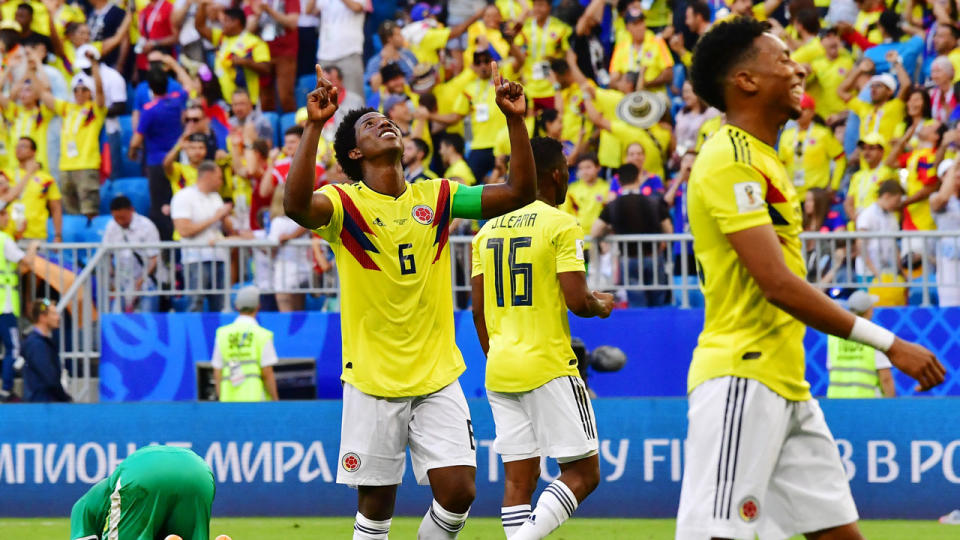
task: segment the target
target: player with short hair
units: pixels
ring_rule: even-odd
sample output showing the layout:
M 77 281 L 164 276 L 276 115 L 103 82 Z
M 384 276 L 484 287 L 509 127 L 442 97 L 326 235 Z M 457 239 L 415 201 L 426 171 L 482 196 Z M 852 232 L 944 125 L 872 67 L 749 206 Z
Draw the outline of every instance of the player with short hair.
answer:
M 387 539 L 397 490 L 403 474 L 406 448 L 410 447 L 416 481 L 430 484 L 435 499 L 419 527 L 419 540 L 455 538 L 462 528 L 475 495 L 476 455 L 470 414 L 458 378 L 466 367 L 455 342 L 448 225 L 453 218 L 491 218 L 527 205 L 535 198 L 536 182 L 533 156 L 524 122 L 526 103 L 522 86 L 494 75 L 498 106 L 507 118 L 513 173 L 506 184 L 469 187 L 447 179 L 423 180 L 413 184 L 405 182 L 401 162 L 404 147 L 400 130 L 391 120 L 371 108 L 347 112 L 337 131 L 334 146 L 338 162 L 355 184 L 327 185 L 314 193 L 315 156 L 323 125 L 337 112 L 337 92 L 317 68 L 317 88 L 308 95 L 308 121 L 289 173 L 283 204 L 288 215 L 306 229 L 315 230 L 333 246 L 340 271 L 343 345 L 342 374 L 344 389 L 338 483 L 358 486 L 359 497 L 354 539 Z
M 803 341 L 807 326 L 884 351 L 895 366 L 918 381 L 923 391 L 942 383 L 946 371 L 931 352 L 845 310 L 804 280 L 805 268 L 799 236 L 803 224 L 798 196 L 774 148 L 783 123 L 800 115 L 805 74 L 782 41 L 768 32 L 769 25 L 750 19 L 738 18 L 714 26 L 697 43 L 691 73 L 694 89 L 701 98 L 726 113 L 727 123 L 702 146 L 689 179 L 688 211 L 697 265 L 705 300 L 705 323 L 691 362 L 688 381 L 689 406 L 685 464 L 676 534 L 678 540 L 786 538 L 799 533 L 816 540 L 860 540 L 858 516 L 835 442 L 804 377 L 805 357 Z
M 123 460 L 110 476 L 94 485 L 74 504 L 71 514 L 71 540 L 132 540 L 160 538 L 175 534 L 186 540 L 208 540 L 211 509 L 216 489 L 212 470 L 202 458 L 189 449 L 167 446 L 147 446 L 136 451 Z
M 613 295 L 587 289 L 584 261 L 584 234 L 576 219 L 556 207 L 565 201 L 569 175 L 561 142 L 538 136 L 532 140 L 538 179 L 538 199 L 529 205 L 487 222 L 473 240 L 472 292 L 474 321 L 482 348 L 487 355 L 486 387 L 498 434 L 493 447 L 503 460 L 506 477 L 501 519 L 507 537 L 516 540 L 542 539 L 562 524 L 599 484 L 598 440 L 593 410 L 572 349 L 567 309 L 582 317 L 608 317 L 613 306 Z M 532 513 L 530 505 L 540 472 L 540 455 L 557 458 L 562 475 L 545 489 Z

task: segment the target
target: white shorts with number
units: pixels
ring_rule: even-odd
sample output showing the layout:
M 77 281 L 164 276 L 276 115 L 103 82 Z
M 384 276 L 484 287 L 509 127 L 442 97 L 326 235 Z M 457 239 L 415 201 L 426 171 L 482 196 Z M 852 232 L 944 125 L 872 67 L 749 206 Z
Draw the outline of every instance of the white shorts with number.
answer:
M 583 381 L 579 377 L 565 376 L 553 380 L 531 391 L 520 393 L 504 393 L 487 391 L 496 427 L 494 450 L 501 455 L 504 462 L 514 461 L 536 457 L 543 455 L 556 458 L 561 464 L 597 454 L 598 443 L 594 413 Z
M 458 380 L 445 387 L 425 396 L 398 398 L 380 398 L 363 393 L 348 383 L 344 384 L 341 438 L 338 466 L 337 483 L 355 486 L 383 486 L 400 484 L 405 469 L 406 447 L 410 448 L 413 468 L 418 484 L 428 484 L 427 470 L 458 465 L 476 466 L 476 446 L 468 406 Z
M 696 387 L 689 397 L 688 428 L 685 451 L 684 470 L 677 525 L 676 540 L 708 540 L 713 537 L 753 540 L 757 534 L 761 540 L 788 538 L 796 534 L 816 531 L 854 522 L 858 517 L 839 452 L 816 400 L 788 401 L 756 380 L 728 376 L 709 380 Z

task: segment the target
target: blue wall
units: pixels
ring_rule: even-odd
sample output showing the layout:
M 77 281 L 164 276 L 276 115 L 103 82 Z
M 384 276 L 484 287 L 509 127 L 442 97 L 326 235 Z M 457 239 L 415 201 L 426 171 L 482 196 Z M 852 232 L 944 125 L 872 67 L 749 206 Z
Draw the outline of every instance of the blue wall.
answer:
M 193 400 L 197 397 L 194 362 L 209 360 L 216 327 L 234 319 L 232 314 L 136 314 L 132 315 L 104 315 L 102 324 L 101 397 L 102 401 L 126 401 Z M 570 317 L 572 334 L 583 339 L 590 348 L 606 344 L 618 346 L 627 353 L 628 361 L 624 369 L 616 373 L 592 374 L 590 384 L 599 396 L 684 396 L 687 369 L 703 320 L 703 310 L 664 309 L 621 309 L 605 320 Z M 308 357 L 317 359 L 318 397 L 339 398 L 341 393 L 339 381 L 341 346 L 339 315 L 335 313 L 305 312 L 292 314 L 262 313 L 258 318 L 264 326 L 275 332 L 276 349 L 281 357 Z M 918 340 L 938 354 L 949 370 L 947 381 L 933 391 L 931 395 L 960 395 L 960 308 L 913 308 L 879 309 L 875 320 L 906 339 Z M 469 367 L 460 381 L 468 397 L 483 397 L 484 357 L 478 344 L 470 312 L 457 312 L 456 317 L 457 341 Z M 825 336 L 810 330 L 806 336 L 807 376 L 815 395 L 825 395 L 827 381 L 825 367 Z M 896 373 L 899 394 L 913 394 L 913 384 L 906 376 Z
M 254 404 L 185 403 L 135 403 L 8 406 L 0 417 L 0 516 L 66 516 L 75 500 L 93 483 L 108 475 L 123 458 L 138 447 L 154 442 L 189 446 L 211 464 L 218 483 L 213 515 L 354 515 L 357 494 L 352 489 L 334 484 L 338 462 L 340 403 L 335 400 Z M 825 400 L 822 405 L 844 459 L 861 517 L 932 519 L 957 507 L 960 499 L 960 425 L 956 420 L 960 397 L 893 400 Z M 601 485 L 577 512 L 581 516 L 674 517 L 680 489 L 683 439 L 686 431 L 686 399 L 663 399 L 602 399 L 594 401 L 601 444 Z M 503 481 L 502 466 L 491 448 L 494 431 L 488 403 L 472 399 L 470 404 L 478 445 L 477 498 L 471 516 L 497 516 Z M 398 515 L 422 515 L 431 498 L 428 488 L 415 486 L 409 466 L 397 500 Z M 558 470 L 551 462 L 541 478 L 548 481 Z

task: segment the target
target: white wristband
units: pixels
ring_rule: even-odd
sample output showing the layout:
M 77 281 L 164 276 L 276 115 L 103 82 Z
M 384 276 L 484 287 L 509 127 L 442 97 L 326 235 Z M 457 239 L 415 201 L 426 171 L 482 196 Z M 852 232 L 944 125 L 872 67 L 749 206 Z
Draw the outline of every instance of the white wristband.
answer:
M 887 352 L 894 343 L 896 336 L 888 330 L 862 317 L 857 317 L 848 339 L 860 343 L 870 346 L 883 352 Z

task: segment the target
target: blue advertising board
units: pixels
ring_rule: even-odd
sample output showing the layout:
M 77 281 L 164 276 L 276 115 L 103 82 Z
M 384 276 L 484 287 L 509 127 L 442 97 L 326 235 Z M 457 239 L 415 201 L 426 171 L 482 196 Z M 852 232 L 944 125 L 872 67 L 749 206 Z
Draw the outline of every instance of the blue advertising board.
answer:
M 94 483 L 109 474 L 122 459 L 138 447 L 155 442 L 190 447 L 210 464 L 217 482 L 214 516 L 270 515 L 354 515 L 356 492 L 334 483 L 338 465 L 340 402 L 335 400 L 253 404 L 187 403 L 123 403 L 8 406 L 0 418 L 0 516 L 67 516 L 74 501 Z M 915 398 L 894 400 L 823 400 L 822 406 L 835 436 L 862 517 L 932 519 L 960 506 L 960 424 L 956 423 L 959 398 Z M 686 425 L 686 400 L 681 398 L 652 399 L 599 399 L 594 402 L 600 439 L 601 486 L 578 510 L 578 516 L 674 517 L 678 503 Z M 489 406 L 484 400 L 472 399 L 470 403 L 477 443 L 477 498 L 470 515 L 499 516 L 503 468 L 492 448 L 494 432 Z M 397 500 L 397 515 L 421 516 L 432 498 L 427 487 L 416 486 L 409 464 Z M 559 472 L 551 461 L 543 469 L 541 488 Z
M 101 401 L 197 400 L 196 362 L 210 360 L 216 328 L 233 320 L 235 314 L 156 314 L 104 315 L 102 321 L 102 349 L 100 365 Z M 703 310 L 662 308 L 616 310 L 608 320 L 570 318 L 571 334 L 584 340 L 589 349 L 608 344 L 622 348 L 628 357 L 627 365 L 617 373 L 591 373 L 590 386 L 602 397 L 685 396 L 687 368 L 703 322 Z M 340 376 L 341 340 L 339 313 L 302 312 L 298 313 L 262 313 L 257 316 L 262 325 L 274 332 L 278 356 L 316 359 L 318 398 L 341 398 Z M 960 371 L 960 308 L 912 308 L 877 309 L 876 320 L 905 339 L 918 341 L 937 353 L 952 374 Z M 468 367 L 460 380 L 467 397 L 482 397 L 485 359 L 477 339 L 470 311 L 455 313 L 457 343 Z M 807 355 L 807 378 L 815 395 L 825 395 L 827 384 L 825 335 L 809 330 L 805 340 Z M 931 395 L 960 395 L 960 377 L 950 376 L 945 383 L 932 391 Z M 913 381 L 894 370 L 899 395 L 913 394 Z

